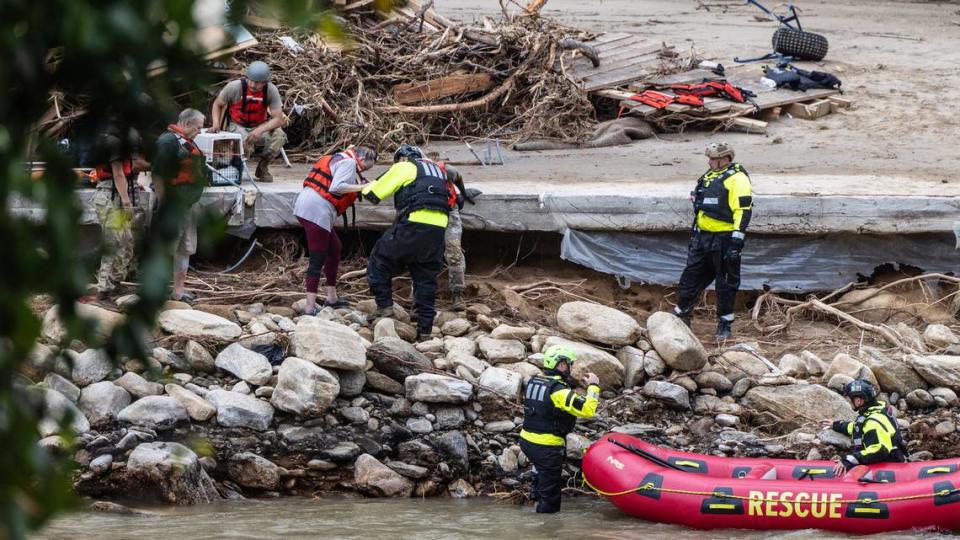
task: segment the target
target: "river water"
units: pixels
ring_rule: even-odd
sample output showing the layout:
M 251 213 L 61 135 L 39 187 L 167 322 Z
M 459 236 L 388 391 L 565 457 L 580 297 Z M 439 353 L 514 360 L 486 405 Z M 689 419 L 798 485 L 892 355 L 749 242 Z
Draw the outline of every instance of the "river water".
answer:
M 692 540 L 729 538 L 746 539 L 816 539 L 845 537 L 818 531 L 764 532 L 739 530 L 699 531 L 676 526 L 651 523 L 625 516 L 604 500 L 588 498 L 566 499 L 561 514 L 538 516 L 531 508 L 484 498 L 462 500 L 440 499 L 368 499 L 329 497 L 318 499 L 294 498 L 237 501 L 197 507 L 152 509 L 156 516 L 130 516 L 81 511 L 60 517 L 34 537 L 48 539 L 84 539 L 107 540 L 148 539 L 152 540 L 297 538 L 432 539 L 514 538 L 519 539 L 648 539 Z M 950 538 L 928 533 L 900 533 L 871 537 L 888 539 L 929 538 Z

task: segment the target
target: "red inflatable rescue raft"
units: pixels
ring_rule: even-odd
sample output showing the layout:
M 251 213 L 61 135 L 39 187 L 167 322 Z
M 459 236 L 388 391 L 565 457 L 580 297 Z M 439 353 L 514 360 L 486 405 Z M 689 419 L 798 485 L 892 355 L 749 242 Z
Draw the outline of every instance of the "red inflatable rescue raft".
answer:
M 624 434 L 610 433 L 593 444 L 585 454 L 582 466 L 584 478 L 588 485 L 630 515 L 651 521 L 678 524 L 694 528 L 805 529 L 812 528 L 853 533 L 870 533 L 925 528 L 960 530 L 960 459 L 909 463 L 885 463 L 856 467 L 840 479 L 833 476 L 833 462 L 778 459 L 729 458 L 688 453 L 659 447 Z

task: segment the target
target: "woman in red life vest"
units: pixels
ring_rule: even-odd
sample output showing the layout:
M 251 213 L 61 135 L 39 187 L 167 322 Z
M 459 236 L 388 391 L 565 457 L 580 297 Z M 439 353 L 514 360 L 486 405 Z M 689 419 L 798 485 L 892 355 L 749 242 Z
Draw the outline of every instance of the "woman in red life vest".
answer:
M 339 298 L 336 289 L 337 277 L 341 254 L 341 243 L 334 229 L 336 218 L 345 213 L 356 200 L 362 187 L 360 173 L 372 167 L 377 160 L 377 152 L 371 148 L 360 146 L 352 146 L 341 152 L 321 157 L 311 170 L 295 203 L 294 214 L 305 229 L 309 254 L 309 263 L 306 280 L 306 303 L 304 307 L 304 314 L 313 315 L 318 311 L 316 300 L 321 271 L 325 277 L 326 297 L 324 305 L 336 308 L 346 306 L 348 302 Z

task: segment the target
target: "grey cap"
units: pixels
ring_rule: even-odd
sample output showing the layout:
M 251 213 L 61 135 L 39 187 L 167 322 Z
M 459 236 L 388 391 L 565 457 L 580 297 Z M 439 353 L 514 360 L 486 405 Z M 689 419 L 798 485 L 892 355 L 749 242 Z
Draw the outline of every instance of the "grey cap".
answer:
M 269 66 L 264 61 L 254 61 L 246 68 L 246 76 L 250 81 L 259 82 L 269 82 L 271 75 Z

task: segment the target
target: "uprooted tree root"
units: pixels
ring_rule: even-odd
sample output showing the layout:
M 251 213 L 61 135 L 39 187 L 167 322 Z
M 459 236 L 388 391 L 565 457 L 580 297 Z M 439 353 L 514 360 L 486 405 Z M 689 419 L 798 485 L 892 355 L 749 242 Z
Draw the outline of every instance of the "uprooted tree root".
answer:
M 836 301 L 841 295 L 863 287 L 857 283 L 851 283 L 820 298 L 813 296 L 805 301 L 783 298 L 771 292 L 766 292 L 758 298 L 752 312 L 752 320 L 755 327 L 762 333 L 770 335 L 784 331 L 802 315 L 817 314 L 828 316 L 842 322 L 847 322 L 862 330 L 879 336 L 893 346 L 907 353 L 915 354 L 923 352 L 918 350 L 894 329 L 888 326 L 868 323 L 841 309 L 847 303 Z M 887 290 L 907 284 L 935 280 L 960 286 L 960 278 L 943 274 L 933 273 L 915 276 L 898 280 L 878 288 L 867 295 L 857 299 L 857 303 L 861 304 Z M 960 290 L 935 301 L 935 303 L 950 301 L 956 306 L 956 301 L 960 296 Z M 761 318 L 777 320 L 772 324 L 762 324 Z

